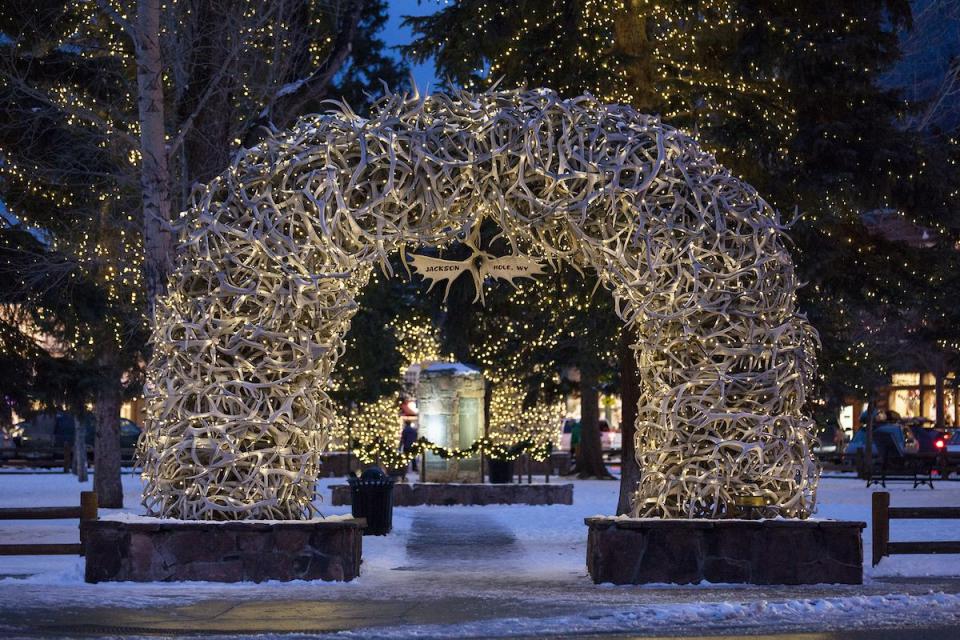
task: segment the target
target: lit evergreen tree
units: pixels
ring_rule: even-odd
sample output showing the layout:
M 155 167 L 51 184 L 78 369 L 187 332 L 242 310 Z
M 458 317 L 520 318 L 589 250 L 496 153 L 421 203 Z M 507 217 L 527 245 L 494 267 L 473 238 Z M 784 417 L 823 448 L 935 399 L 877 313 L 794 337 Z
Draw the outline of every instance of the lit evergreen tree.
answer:
M 569 97 L 587 91 L 607 101 L 628 102 L 694 134 L 718 159 L 759 189 L 788 219 L 795 210 L 803 215 L 792 230 L 800 275 L 811 284 L 802 291 L 801 306 L 815 321 L 825 345 L 820 362 L 824 385 L 836 401 L 849 390 L 863 393 L 876 372 L 894 364 L 884 351 L 892 334 L 903 334 L 926 349 L 944 342 L 956 318 L 934 299 L 946 294 L 943 266 L 948 265 L 958 229 L 956 140 L 921 138 L 902 126 L 907 107 L 899 94 L 881 84 L 881 76 L 898 58 L 898 29 L 909 26 L 910 6 L 903 0 L 862 2 L 718 0 L 692 2 L 632 0 L 613 2 L 534 0 L 505 4 L 460 0 L 429 16 L 408 18 L 417 38 L 407 51 L 419 61 L 434 56 L 439 74 L 474 89 L 495 83 L 549 86 Z M 888 209 L 933 230 L 932 248 L 921 250 L 897 246 L 867 229 L 863 213 Z M 910 331 L 910 326 L 941 327 L 942 333 Z M 861 318 L 870 316 L 881 320 L 866 331 Z M 901 313 L 907 307 L 918 310 L 919 317 Z M 926 311 L 937 308 L 937 322 Z
M 0 70 L 0 197 L 10 213 L 0 223 L 0 303 L 16 306 L 15 320 L 2 326 L 5 343 L 17 348 L 3 353 L 5 360 L 32 374 L 7 395 L 22 409 L 26 398 L 53 398 L 65 386 L 53 367 L 41 367 L 20 322 L 23 317 L 58 345 L 58 359 L 94 382 L 83 401 L 97 405 L 98 421 L 96 488 L 103 506 L 120 506 L 122 495 L 119 479 L 119 407 L 124 391 L 136 389 L 147 357 L 146 328 L 152 297 L 165 272 L 156 266 L 171 259 L 157 235 L 170 237 L 171 212 L 184 209 L 193 188 L 223 171 L 244 143 L 255 142 L 263 127 L 281 129 L 325 99 L 347 95 L 356 100 L 365 84 L 375 78 L 397 85 L 403 70 L 384 55 L 377 34 L 386 19 L 383 0 L 279 0 L 275 2 L 178 0 L 166 3 L 33 1 L 15 0 L 0 7 L 0 45 L 5 61 Z M 155 62 L 146 81 L 138 84 L 138 72 L 142 79 L 144 52 Z M 146 147 L 147 123 L 159 132 L 153 147 Z

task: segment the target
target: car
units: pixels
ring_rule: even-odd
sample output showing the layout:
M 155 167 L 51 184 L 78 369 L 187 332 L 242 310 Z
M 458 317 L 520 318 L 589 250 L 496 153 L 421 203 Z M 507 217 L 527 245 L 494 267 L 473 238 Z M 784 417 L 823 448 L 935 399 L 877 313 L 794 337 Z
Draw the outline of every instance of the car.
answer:
M 894 422 L 885 422 L 880 424 L 875 424 L 873 428 L 874 434 L 882 434 L 889 435 L 901 454 L 917 454 L 920 446 L 911 427 Z M 850 462 L 865 450 L 866 444 L 867 428 L 863 427 L 857 431 L 844 450 L 844 460 Z M 872 444 L 873 456 L 879 456 L 879 449 L 875 438 Z
M 618 451 L 622 448 L 622 433 L 618 430 L 611 428 L 606 420 L 600 419 L 599 424 L 601 439 L 601 444 L 603 452 Z M 563 422 L 560 449 L 562 451 L 570 451 L 570 441 L 573 427 L 580 421 L 572 418 L 566 418 Z
M 12 432 L 0 431 L 0 460 L 7 460 L 16 457 L 16 443 L 15 438 Z
M 951 465 L 960 465 L 960 429 L 955 429 L 949 437 L 949 438 L 944 447 L 947 459 Z
M 932 427 L 932 421 L 924 421 L 922 422 L 913 422 L 907 425 L 912 432 L 918 443 L 918 453 L 927 456 L 934 456 L 944 453 L 947 437 L 943 431 Z
M 927 420 L 905 420 L 901 422 L 888 422 L 874 426 L 874 434 L 890 433 L 901 455 L 918 455 L 925 458 L 933 458 L 943 454 L 947 447 L 947 436 L 943 431 L 930 427 L 931 421 Z M 866 428 L 862 428 L 855 435 L 844 452 L 845 457 L 850 460 L 865 448 L 866 434 Z M 875 442 L 873 448 L 874 456 L 878 455 L 878 449 Z
M 15 425 L 17 448 L 17 457 L 28 459 L 39 459 L 62 458 L 65 445 L 73 445 L 78 422 L 85 431 L 85 440 L 88 452 L 92 452 L 96 430 L 95 421 L 92 414 L 85 413 L 78 416 L 65 412 L 39 414 L 31 419 Z M 120 417 L 120 436 L 121 458 L 132 459 L 134 449 L 141 433 L 140 427 L 130 420 Z

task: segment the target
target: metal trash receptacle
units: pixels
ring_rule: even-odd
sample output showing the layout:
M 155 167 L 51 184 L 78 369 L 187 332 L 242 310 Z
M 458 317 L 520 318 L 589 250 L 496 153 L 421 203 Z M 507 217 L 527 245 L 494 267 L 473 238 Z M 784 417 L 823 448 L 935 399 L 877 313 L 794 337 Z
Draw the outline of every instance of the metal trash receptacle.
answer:
M 366 518 L 367 524 L 363 535 L 387 535 L 392 529 L 393 492 L 394 480 L 389 477 L 380 469 L 375 466 L 364 471 L 359 477 L 349 476 L 348 483 L 351 488 L 352 514 L 355 518 Z
M 489 482 L 492 484 L 508 484 L 513 482 L 514 462 L 509 460 L 490 459 L 488 462 L 489 476 Z

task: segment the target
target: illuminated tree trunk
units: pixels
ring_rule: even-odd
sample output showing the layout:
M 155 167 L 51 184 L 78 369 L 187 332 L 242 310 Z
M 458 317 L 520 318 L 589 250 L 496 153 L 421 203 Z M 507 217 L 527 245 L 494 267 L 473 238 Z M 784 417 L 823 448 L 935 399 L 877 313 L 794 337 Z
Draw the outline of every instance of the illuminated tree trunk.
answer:
M 651 46 L 647 31 L 645 11 L 650 11 L 641 0 L 626 0 L 623 4 L 623 10 L 618 13 L 614 22 L 614 46 L 622 62 L 631 90 L 634 94 L 633 106 L 642 111 L 653 111 L 655 106 L 654 84 Z
M 120 432 L 119 417 L 122 400 L 121 374 L 116 361 L 116 350 L 108 340 L 108 344 L 100 358 L 101 374 L 97 392 L 95 411 L 96 431 L 94 446 L 94 489 L 98 495 L 98 505 L 107 508 L 123 508 L 123 494 L 121 478 Z M 76 453 L 85 457 L 85 451 Z
M 166 280 L 171 267 L 172 239 L 170 227 L 170 178 L 165 133 L 164 111 L 163 70 L 159 38 L 161 0 L 137 0 L 136 44 L 139 120 L 141 131 L 141 178 L 143 209 L 144 276 L 147 301 L 151 314 L 157 296 L 166 293 Z
M 632 496 L 636 491 L 640 479 L 641 471 L 636 459 L 635 448 L 636 421 L 640 396 L 640 381 L 636 357 L 631 346 L 637 341 L 631 332 L 625 329 L 621 332 L 619 356 L 620 364 L 622 410 L 621 429 L 622 444 L 620 490 L 616 515 L 629 514 L 632 510 Z
M 599 428 L 599 397 L 597 373 L 594 367 L 587 366 L 581 369 L 580 385 L 581 389 L 581 438 L 579 455 L 576 462 L 580 478 L 590 477 L 603 478 L 611 477 L 604 464 L 603 460 L 601 436 Z

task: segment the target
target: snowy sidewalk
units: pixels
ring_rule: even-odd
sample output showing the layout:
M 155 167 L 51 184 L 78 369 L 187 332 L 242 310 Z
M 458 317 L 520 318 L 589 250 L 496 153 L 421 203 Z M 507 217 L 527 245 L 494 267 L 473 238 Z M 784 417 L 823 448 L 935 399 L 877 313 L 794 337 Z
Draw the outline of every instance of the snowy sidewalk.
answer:
M 177 635 L 201 632 L 228 635 L 291 633 L 308 636 L 407 638 L 562 637 L 602 634 L 667 635 L 728 632 L 745 633 L 817 631 L 937 626 L 950 629 L 929 637 L 960 637 L 960 572 L 960 556 L 907 556 L 885 559 L 876 570 L 868 567 L 864 586 L 759 587 L 727 585 L 618 587 L 593 585 L 585 571 L 586 516 L 609 513 L 617 501 L 617 482 L 577 481 L 573 505 L 395 508 L 392 535 L 364 538 L 364 561 L 360 578 L 350 584 L 280 583 L 228 585 L 205 583 L 87 585 L 82 580 L 82 559 L 64 557 L 26 558 L 0 557 L 0 577 L 0 590 L 0 637 L 20 637 L 25 633 L 62 637 L 72 635 Z M 72 477 L 60 474 L 0 476 L 0 506 L 72 504 L 82 488 Z M 822 484 L 820 517 L 868 520 L 870 492 L 853 479 L 828 479 Z M 75 541 L 76 522 L 4 522 L 0 534 L 4 541 Z M 936 490 L 891 487 L 894 505 L 960 505 L 960 483 L 939 483 Z M 895 539 L 946 538 L 958 536 L 951 522 L 901 521 L 892 532 Z M 138 478 L 125 475 L 128 511 L 137 512 Z M 350 508 L 320 505 L 325 514 L 344 513 Z M 869 554 L 869 529 L 864 535 L 866 558 Z

